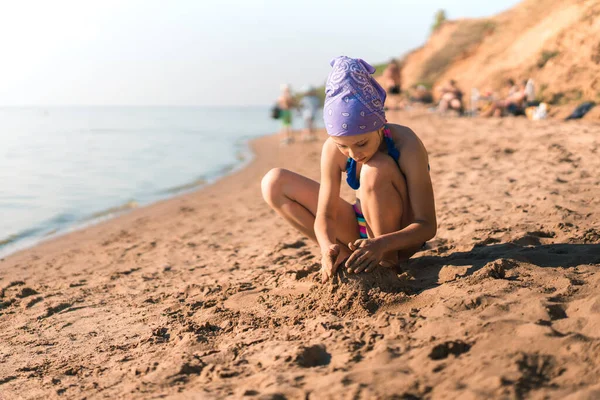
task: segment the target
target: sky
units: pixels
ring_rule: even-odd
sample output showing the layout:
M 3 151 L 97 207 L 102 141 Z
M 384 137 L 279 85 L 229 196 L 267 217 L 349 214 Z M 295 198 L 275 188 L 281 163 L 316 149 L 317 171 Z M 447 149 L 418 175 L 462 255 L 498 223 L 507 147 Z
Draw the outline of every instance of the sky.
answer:
M 449 19 L 491 16 L 514 6 L 519 0 L 371 0 L 367 1 L 343 0 L 108 0 L 38 0 L 0 0 L 0 106 L 119 105 L 209 106 L 268 105 L 277 97 L 281 83 L 289 83 L 296 91 L 307 85 L 322 85 L 330 69 L 329 60 L 338 55 L 362 58 L 373 64 L 385 62 L 425 43 L 437 9 L 444 9 Z

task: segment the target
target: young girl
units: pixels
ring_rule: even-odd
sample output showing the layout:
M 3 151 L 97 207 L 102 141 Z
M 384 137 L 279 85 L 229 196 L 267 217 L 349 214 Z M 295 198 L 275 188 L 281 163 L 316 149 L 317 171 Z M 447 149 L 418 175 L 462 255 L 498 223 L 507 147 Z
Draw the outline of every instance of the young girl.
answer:
M 277 168 L 268 172 L 262 180 L 262 194 L 267 203 L 293 226 L 319 244 L 322 255 L 321 277 L 323 282 L 333 277 L 342 262 L 350 273 L 369 272 L 379 265 L 391 267 L 414 254 L 428 240 L 434 237 L 436 232 L 436 220 L 434 198 L 428 167 L 428 155 L 420 139 L 407 127 L 386 122 L 384 110 L 385 91 L 371 76 L 376 70 L 363 60 L 341 56 L 331 61 L 332 69 L 327 79 L 324 109 L 324 121 L 329 138 L 323 144 L 321 160 L 321 184 L 290 171 Z M 352 205 L 339 197 L 343 173 L 348 184 L 357 191 L 356 203 Z
M 292 128 L 292 108 L 295 107 L 295 103 L 289 85 L 283 84 L 281 87 L 281 95 L 277 100 L 277 104 L 280 110 L 280 118 L 282 125 L 282 132 L 284 137 L 281 142 L 282 145 L 293 143 Z

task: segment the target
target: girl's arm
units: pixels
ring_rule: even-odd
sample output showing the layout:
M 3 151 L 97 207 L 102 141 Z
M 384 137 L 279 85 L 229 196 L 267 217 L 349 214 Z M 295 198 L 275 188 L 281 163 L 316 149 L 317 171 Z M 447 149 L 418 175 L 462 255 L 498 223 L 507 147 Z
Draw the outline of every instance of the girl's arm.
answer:
M 331 144 L 330 140 L 326 140 L 322 148 L 321 161 L 321 180 L 318 198 L 318 203 L 316 216 L 314 226 L 314 231 L 322 253 L 326 253 L 332 244 L 336 244 L 335 222 L 337 217 L 337 209 L 339 202 L 338 197 L 339 197 L 341 181 L 341 170 L 335 159 L 339 152 L 335 146 Z

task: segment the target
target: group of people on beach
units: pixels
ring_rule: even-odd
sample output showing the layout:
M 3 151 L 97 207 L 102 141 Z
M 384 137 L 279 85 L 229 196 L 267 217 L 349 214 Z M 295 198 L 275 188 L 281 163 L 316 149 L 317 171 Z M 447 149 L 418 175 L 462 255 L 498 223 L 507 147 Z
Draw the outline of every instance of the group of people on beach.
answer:
M 434 108 L 434 94 L 423 84 L 418 84 L 408 90 L 402 91 L 402 66 L 396 60 L 392 59 L 385 68 L 379 80 L 386 90 L 388 97 L 387 108 L 392 109 L 398 109 L 415 106 L 421 104 L 428 105 L 434 110 L 444 115 L 453 112 L 459 115 L 465 115 L 467 111 L 471 115 L 479 114 L 484 117 L 500 117 L 510 115 L 517 116 L 526 115 L 526 110 L 530 107 L 537 107 L 540 103 L 536 102 L 533 79 L 524 80 L 518 84 L 512 79 L 507 79 L 506 84 L 507 94 L 503 96 L 498 95 L 489 90 L 482 94 L 476 89 L 472 89 L 471 102 L 469 110 L 465 101 L 465 96 L 455 80 L 451 79 L 442 84 L 436 89 L 438 100 L 437 107 Z
M 498 100 L 490 99 L 493 96 L 489 90 L 483 98 L 484 101 L 489 100 L 482 110 L 481 115 L 485 117 L 489 117 L 494 116 L 498 117 L 508 115 L 518 116 L 525 115 L 528 107 L 537 107 L 540 103 L 536 102 L 533 81 L 532 79 L 524 80 L 518 84 L 511 78 L 506 81 L 506 85 L 508 93 L 504 98 Z M 479 101 L 483 99 L 480 96 Z
M 281 93 L 276 102 L 274 110 L 274 117 L 281 120 L 283 138 L 281 144 L 285 145 L 293 143 L 294 139 L 292 126 L 293 116 L 293 111 L 296 110 L 300 112 L 304 121 L 304 128 L 302 132 L 302 140 L 307 141 L 312 141 L 316 140 L 315 129 L 315 121 L 321 102 L 314 87 L 307 87 L 303 90 L 301 98 L 299 101 L 292 95 L 290 85 L 284 83 L 281 87 Z

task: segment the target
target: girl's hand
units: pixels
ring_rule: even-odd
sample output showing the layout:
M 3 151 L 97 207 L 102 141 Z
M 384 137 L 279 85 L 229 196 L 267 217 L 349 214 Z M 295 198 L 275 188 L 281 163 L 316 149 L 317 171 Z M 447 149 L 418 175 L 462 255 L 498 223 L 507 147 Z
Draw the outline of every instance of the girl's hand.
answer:
M 322 257 L 321 264 L 322 264 L 320 272 L 321 272 L 322 283 L 324 283 L 335 275 L 337 269 L 343 260 L 343 255 L 340 248 L 339 244 L 332 244 L 326 252 L 323 252 Z
M 373 239 L 358 239 L 353 243 L 349 243 L 348 246 L 353 253 L 351 254 L 346 263 L 349 273 L 359 273 L 363 271 L 370 272 L 378 266 L 383 260 L 385 250 L 381 240 Z

